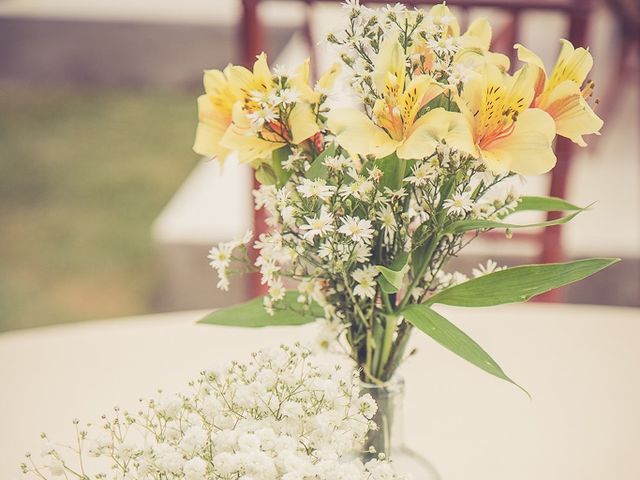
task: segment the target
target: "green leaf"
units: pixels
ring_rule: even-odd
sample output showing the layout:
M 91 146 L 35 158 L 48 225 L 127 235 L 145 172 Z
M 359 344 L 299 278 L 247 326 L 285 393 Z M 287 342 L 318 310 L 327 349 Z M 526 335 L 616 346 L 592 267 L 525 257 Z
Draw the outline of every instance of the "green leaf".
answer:
M 493 358 L 479 345 L 465 333 L 445 318 L 425 305 L 412 304 L 403 309 L 401 313 L 404 318 L 420 330 L 428 335 L 441 345 L 462 358 L 488 373 L 513 384 L 529 395 L 522 387 L 509 378 Z
M 322 179 L 326 180 L 328 177 L 328 171 L 326 167 L 323 163 L 326 157 L 335 155 L 336 149 L 335 143 L 332 143 L 319 155 L 316 158 L 312 163 L 309 169 L 306 173 L 306 177 L 311 180 Z
M 619 259 L 607 258 L 593 258 L 564 263 L 519 266 L 499 271 L 470 280 L 442 291 L 428 299 L 426 303 L 430 305 L 438 303 L 455 306 L 470 307 L 480 307 L 527 301 L 532 297 L 554 289 L 583 279 L 619 261 Z
M 376 161 L 376 165 L 380 168 L 383 173 L 383 176 L 381 180 L 381 185 L 384 187 L 388 187 L 393 190 L 397 190 L 402 186 L 407 164 L 407 160 L 399 159 L 395 153 Z
M 275 185 L 277 180 L 276 175 L 273 170 L 269 165 L 263 164 L 256 169 L 255 174 L 256 179 L 263 185 Z
M 408 264 L 409 254 L 405 252 L 401 252 L 396 258 L 388 267 L 378 265 L 375 268 L 381 273 L 381 277 L 378 278 L 378 282 L 383 292 L 388 294 L 397 292 L 402 286 L 404 277 L 408 269 Z
M 418 118 L 425 114 L 429 111 L 438 108 L 442 108 L 448 111 L 456 112 L 460 112 L 460 109 L 450 96 L 449 94 L 442 93 L 434 98 L 420 109 L 416 117 Z
M 544 227 L 563 224 L 568 222 L 584 210 L 582 208 L 574 213 L 557 219 L 530 224 L 517 224 L 505 223 L 500 221 L 472 219 L 454 221 L 445 228 L 445 233 L 458 234 L 470 231 L 491 229 L 498 228 L 513 229 L 537 227 Z
M 214 311 L 197 322 L 198 323 L 218 325 L 255 328 L 269 326 L 287 326 L 300 325 L 312 322 L 317 318 L 324 316 L 323 308 L 314 303 L 310 306 L 304 305 L 297 302 L 298 292 L 290 291 L 285 294 L 285 298 L 274 307 L 275 311 L 273 316 L 269 315 L 264 308 L 263 297 L 258 297 L 250 301 Z
M 514 212 L 525 211 L 543 211 L 547 212 L 552 211 L 582 211 L 584 209 L 568 202 L 560 198 L 555 197 L 535 196 L 522 196 Z
M 276 177 L 276 185 L 281 188 L 288 180 L 291 176 L 292 172 L 282 169 L 282 163 L 287 160 L 290 154 L 291 154 L 291 150 L 288 146 L 284 146 L 272 152 L 272 167 Z

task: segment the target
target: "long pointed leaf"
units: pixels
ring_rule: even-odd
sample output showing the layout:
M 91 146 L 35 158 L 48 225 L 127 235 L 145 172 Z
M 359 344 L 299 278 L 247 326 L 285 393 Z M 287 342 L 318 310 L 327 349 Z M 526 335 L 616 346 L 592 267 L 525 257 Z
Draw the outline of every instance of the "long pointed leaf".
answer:
M 336 145 L 332 143 L 319 155 L 316 158 L 312 163 L 309 169 L 306 173 L 306 177 L 311 180 L 322 179 L 326 180 L 328 176 L 328 172 L 327 168 L 324 164 L 324 162 L 328 156 L 332 156 L 335 155 L 336 149 Z
M 426 303 L 430 305 L 438 303 L 455 306 L 472 307 L 492 306 L 501 304 L 523 302 L 528 300 L 532 297 L 585 278 L 619 261 L 619 259 L 607 258 L 593 258 L 564 263 L 518 266 L 499 271 L 476 278 L 444 290 L 428 299 Z
M 380 182 L 383 187 L 388 187 L 395 191 L 402 186 L 402 182 L 404 177 L 407 164 L 407 160 L 399 159 L 395 153 L 393 153 L 388 156 L 376 161 L 377 166 L 382 170 L 383 176 Z
M 274 315 L 269 315 L 266 311 L 263 304 L 263 297 L 258 297 L 250 301 L 214 311 L 197 322 L 205 324 L 255 328 L 269 326 L 287 326 L 300 325 L 312 322 L 317 318 L 324 316 L 323 310 L 315 303 L 310 306 L 304 305 L 297 302 L 298 292 L 287 292 L 284 299 L 276 305 Z
M 375 267 L 382 275 L 377 279 L 383 292 L 388 294 L 397 292 L 402 286 L 403 280 L 408 270 L 408 264 L 409 254 L 405 252 L 401 252 L 396 258 L 388 267 L 378 265 Z
M 561 199 L 562 198 L 541 196 L 523 196 L 514 211 L 514 212 L 525 211 L 542 211 L 546 212 L 553 211 L 580 211 L 584 209 Z
M 447 349 L 481 369 L 499 378 L 507 381 L 517 386 L 529 395 L 527 391 L 509 377 L 505 373 L 495 360 L 477 343 L 461 330 L 441 315 L 425 305 L 412 304 L 406 307 L 401 313 L 405 319 Z
M 283 169 L 282 164 L 288 158 L 291 153 L 291 149 L 287 146 L 284 146 L 272 152 L 272 167 L 277 179 L 276 184 L 279 188 L 283 186 L 288 180 L 291 176 L 292 172 Z
M 544 227 L 563 224 L 568 222 L 584 210 L 583 208 L 574 213 L 557 219 L 530 224 L 512 224 L 499 221 L 474 219 L 464 220 L 460 220 L 450 223 L 445 229 L 445 233 L 457 234 L 469 231 L 492 229 L 498 228 L 513 229 L 540 227 Z

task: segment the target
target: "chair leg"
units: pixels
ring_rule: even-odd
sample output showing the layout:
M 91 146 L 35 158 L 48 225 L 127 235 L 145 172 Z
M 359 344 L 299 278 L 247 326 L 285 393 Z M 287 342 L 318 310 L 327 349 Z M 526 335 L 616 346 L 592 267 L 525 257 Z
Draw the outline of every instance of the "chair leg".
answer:
M 574 147 L 570 140 L 561 137 L 557 139 L 556 148 L 557 163 L 551 175 L 551 183 L 549 192 L 550 196 L 565 198 Z M 545 228 L 541 235 L 541 241 L 542 245 L 540 257 L 540 263 L 557 263 L 565 261 L 566 255 L 563 244 L 563 227 L 559 225 Z M 562 289 L 557 289 L 537 297 L 536 301 L 555 302 L 563 302 L 567 293 Z M 562 212 L 548 212 L 547 216 L 547 220 L 554 220 L 562 216 Z
M 263 29 L 258 14 L 258 6 L 259 0 L 242 0 L 243 6 L 243 13 L 240 25 L 239 37 L 239 42 L 242 48 L 241 55 L 242 62 L 246 67 L 251 68 L 257 55 L 264 50 L 264 40 Z M 252 208 L 252 212 L 255 238 L 267 231 L 266 216 L 264 209 L 256 210 Z M 249 289 L 251 297 L 259 296 L 266 293 L 266 287 L 260 283 L 260 276 L 257 272 L 249 275 Z M 249 255 L 253 264 L 257 257 L 257 252 L 254 248 L 249 248 Z M 260 184 L 253 176 L 250 194 L 251 196 L 253 190 L 259 188 Z

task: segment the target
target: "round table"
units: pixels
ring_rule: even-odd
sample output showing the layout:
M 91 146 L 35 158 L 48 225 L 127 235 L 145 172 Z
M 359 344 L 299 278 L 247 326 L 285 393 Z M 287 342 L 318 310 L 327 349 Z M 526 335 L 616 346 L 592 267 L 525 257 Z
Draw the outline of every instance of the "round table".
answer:
M 412 338 L 418 353 L 408 360 L 401 371 L 407 382 L 405 432 L 408 442 L 438 466 L 444 480 L 637 480 L 640 476 L 640 346 L 640 310 L 593 306 L 529 304 L 483 309 L 437 308 L 483 346 L 511 376 L 532 394 L 532 400 L 516 388 L 469 365 L 418 332 Z M 193 325 L 204 312 L 195 311 L 96 321 L 0 334 L 0 479 L 18 478 L 18 466 L 27 450 L 39 454 L 39 432 L 46 431 L 54 441 L 73 441 L 72 419 L 92 420 L 115 405 L 134 408 L 139 397 L 153 395 L 157 388 L 179 392 L 199 371 L 235 359 L 246 359 L 249 353 L 260 348 L 313 338 L 315 326 L 250 329 Z

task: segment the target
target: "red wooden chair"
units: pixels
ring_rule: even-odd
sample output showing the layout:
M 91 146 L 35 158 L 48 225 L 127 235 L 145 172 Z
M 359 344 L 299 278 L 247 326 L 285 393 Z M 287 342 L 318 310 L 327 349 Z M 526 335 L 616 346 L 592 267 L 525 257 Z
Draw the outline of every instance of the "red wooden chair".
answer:
M 486 7 L 498 9 L 507 13 L 509 20 L 504 28 L 494 36 L 494 48 L 507 54 L 513 62 L 515 53 L 511 47 L 518 41 L 522 16 L 525 11 L 537 10 L 562 13 L 567 20 L 568 30 L 565 37 L 577 46 L 585 46 L 589 20 L 594 4 L 594 0 L 448 0 L 447 5 L 462 9 L 462 22 L 466 20 L 470 8 Z M 256 57 L 264 48 L 264 28 L 259 17 L 259 4 L 261 0 L 242 0 L 243 10 L 239 31 L 243 63 L 248 66 L 252 65 Z M 562 226 L 555 226 L 535 233 L 515 234 L 513 240 L 535 242 L 540 248 L 539 260 L 544 263 L 561 262 L 566 258 L 562 242 Z M 565 197 L 574 149 L 572 142 L 564 138 L 557 138 L 555 147 L 558 163 L 551 173 L 551 179 L 548 194 L 552 196 Z M 324 2 L 338 3 L 342 0 L 296 0 L 307 4 L 307 16 L 302 30 L 311 51 L 315 46 L 311 28 L 311 11 L 314 4 Z M 257 234 L 265 231 L 264 211 L 256 211 L 254 215 L 255 230 Z M 563 300 L 563 293 L 557 290 L 537 298 L 542 300 L 558 302 Z M 432 0 L 403 0 L 407 6 L 419 6 L 432 5 L 441 2 Z M 394 3 L 390 0 L 365 0 L 362 4 L 379 4 Z M 548 220 L 561 217 L 561 212 L 550 212 L 546 215 Z M 254 284 L 254 294 L 263 293 L 258 280 Z M 500 240 L 504 235 L 493 235 L 492 239 Z

